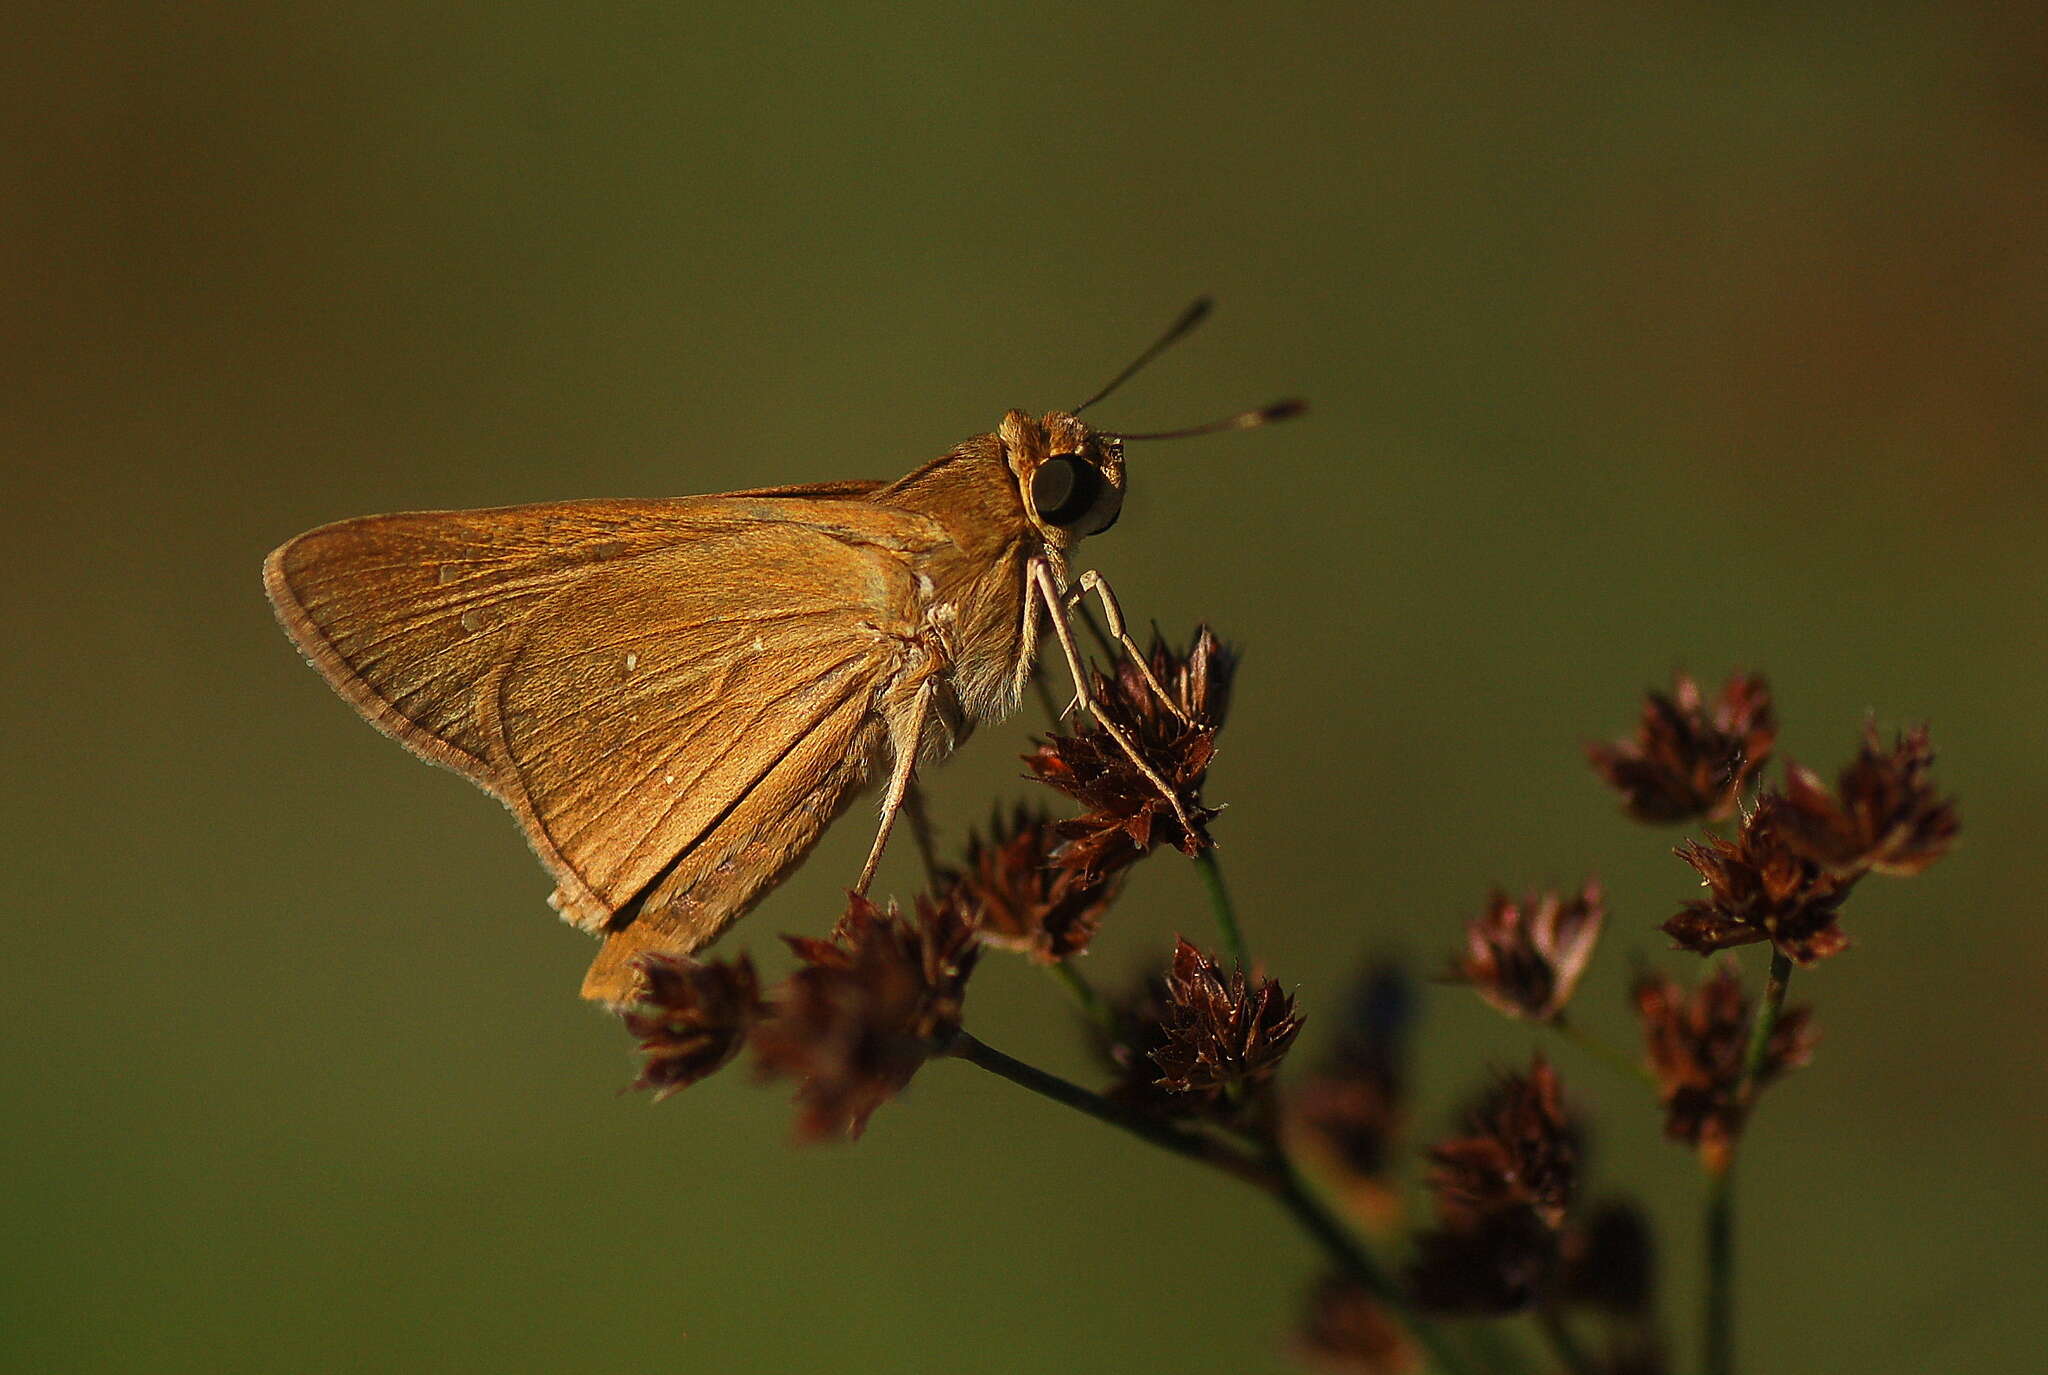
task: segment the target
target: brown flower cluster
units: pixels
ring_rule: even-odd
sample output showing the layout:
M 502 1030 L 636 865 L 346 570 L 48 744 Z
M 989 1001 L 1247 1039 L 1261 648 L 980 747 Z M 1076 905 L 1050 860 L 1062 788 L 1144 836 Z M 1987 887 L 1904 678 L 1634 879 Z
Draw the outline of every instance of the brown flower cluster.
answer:
M 1342 1275 L 1326 1275 L 1311 1295 L 1306 1314 L 1293 1344 L 1295 1354 L 1307 1365 L 1334 1375 L 1406 1375 L 1421 1368 L 1420 1356 L 1383 1306 L 1361 1284 Z
M 1091 674 L 1091 691 L 1100 713 L 1120 727 L 1152 769 L 1173 789 L 1195 828 L 1183 828 L 1170 802 L 1099 725 L 1084 725 L 1071 734 L 1052 733 L 1023 759 L 1037 778 L 1080 802 L 1088 810 L 1080 817 L 1059 823 L 1060 834 L 1070 842 L 1061 864 L 1087 876 L 1112 875 L 1163 843 L 1194 856 L 1211 847 L 1205 823 L 1217 813 L 1202 806 L 1200 792 L 1227 709 L 1235 659 L 1203 625 L 1184 653 L 1155 638 L 1147 657 L 1148 665 L 1180 711 L 1161 701 L 1136 663 L 1121 659 L 1113 675 Z
M 1814 1041 L 1808 1008 L 1786 1008 L 1779 1014 L 1754 1079 L 1745 1092 L 1742 1080 L 1752 1020 L 1752 1005 L 1731 962 L 1722 964 L 1688 997 L 1684 989 L 1666 976 L 1646 974 L 1637 979 L 1633 993 L 1665 1117 L 1665 1136 L 1698 1147 L 1711 1170 L 1726 1168 L 1757 1091 L 1786 1072 L 1809 1062 Z
M 774 1015 L 757 1028 L 752 1039 L 762 1074 L 797 1079 L 798 1132 L 802 1138 L 858 1137 L 875 1108 L 902 1090 L 927 1059 L 945 1048 L 959 1028 L 964 987 L 980 950 L 975 934 L 955 904 L 919 898 L 911 917 L 855 896 L 829 939 L 786 938 L 804 964 L 784 984 Z
M 1709 707 L 1695 679 L 1678 672 L 1671 695 L 1649 692 L 1634 739 L 1587 745 L 1588 760 L 1605 781 L 1622 795 L 1624 808 L 1637 819 L 1653 823 L 1673 823 L 1697 818 L 1722 819 L 1734 813 L 1744 787 L 1768 762 L 1776 738 L 1777 722 L 1768 685 L 1762 675 L 1732 675 L 1715 702 Z
M 1408 1288 L 1417 1306 L 1436 1312 L 1476 1315 L 1496 1315 L 1522 1311 L 1537 1303 L 1553 1282 L 1558 1256 L 1558 1233 L 1528 1209 L 1511 1209 L 1482 1216 L 1468 1226 L 1439 1228 L 1419 1235 L 1408 1277 Z
M 1069 862 L 1069 850 L 1055 823 L 1041 810 L 1021 806 L 992 819 L 986 839 L 971 833 L 964 864 L 954 881 L 954 896 L 985 943 L 1024 954 L 1040 963 L 1053 964 L 1085 951 L 1121 887 L 1121 873 L 1094 874 Z
M 1470 1225 L 1488 1214 L 1510 1208 L 1528 1207 L 1552 1228 L 1560 1224 L 1577 1183 L 1578 1141 L 1563 1112 L 1560 1080 L 1553 1067 L 1539 1056 L 1526 1076 L 1506 1076 L 1468 1118 L 1469 1135 L 1442 1142 L 1430 1149 L 1431 1180 L 1441 1217 L 1452 1225 Z
M 1866 719 L 1862 744 L 1856 757 L 1841 772 L 1833 794 L 1810 769 L 1788 765 L 1783 822 L 1786 844 L 1834 872 L 1853 873 L 1869 870 L 1896 876 L 1917 875 L 1947 852 L 1960 827 L 1954 803 L 1937 795 L 1930 776 L 1934 755 L 1925 725 L 1898 736 L 1890 750 L 1884 749 L 1875 722 Z
M 1292 999 L 1274 980 L 1257 978 L 1240 968 L 1226 974 L 1215 960 L 1183 939 L 1179 940 L 1160 992 L 1157 1045 L 1149 1054 L 1159 1072 L 1158 1085 L 1185 1103 L 1205 1108 L 1236 1100 L 1272 1079 L 1303 1024 Z
M 645 990 L 641 1004 L 623 1013 L 623 1020 L 645 1059 L 642 1071 L 632 1087 L 652 1090 L 662 1098 L 719 1070 L 738 1053 L 752 1030 L 770 1011 L 761 996 L 758 977 L 750 958 L 743 953 L 736 960 L 704 962 L 665 956 L 647 958 L 642 964 Z
M 1835 922 L 1859 875 L 1830 869 L 1815 861 L 1794 841 L 1790 802 L 1773 792 L 1760 798 L 1733 841 L 1715 835 L 1685 843 L 1676 853 L 1700 874 L 1708 897 L 1687 904 L 1660 928 L 1683 948 L 1702 954 L 1767 939 L 1784 956 L 1805 967 L 1847 948 L 1848 941 Z
M 1639 1207 L 1623 1201 L 1608 1201 L 1592 1209 L 1582 1223 L 1568 1229 L 1564 1236 L 1558 1287 L 1563 1301 L 1601 1310 L 1620 1317 L 1641 1317 L 1650 1314 L 1655 1286 L 1654 1245 L 1649 1221 Z
M 761 994 L 752 964 L 744 954 L 732 963 L 653 958 L 643 962 L 647 994 L 623 1018 L 640 1042 L 646 1063 L 635 1085 L 665 1094 L 697 1081 L 731 1060 L 743 1044 L 751 1044 L 761 1076 L 796 1079 L 797 1133 L 804 1140 L 858 1137 L 874 1110 L 903 1089 L 926 1060 L 944 1050 L 958 1030 L 965 985 L 979 949 L 974 931 L 956 903 L 921 899 L 910 916 L 855 896 L 828 939 L 786 938 L 802 965 L 768 996 Z
M 1602 888 L 1590 878 L 1578 894 L 1567 898 L 1554 891 L 1527 895 L 1518 903 L 1499 890 L 1490 895 L 1485 913 L 1467 926 L 1466 952 L 1454 961 L 1449 979 L 1472 985 L 1482 998 L 1507 1016 L 1542 1021 L 1554 1020 L 1572 996 L 1591 956 L 1605 917 Z
M 1433 1309 L 1460 1312 L 1510 1312 L 1536 1302 L 1551 1286 L 1558 1264 L 1565 1211 L 1577 1185 L 1579 1143 L 1563 1111 L 1561 1086 L 1555 1071 L 1539 1056 L 1526 1076 L 1508 1076 L 1470 1117 L 1467 1135 L 1440 1143 L 1428 1152 L 1440 1228 L 1421 1237 L 1409 1281 L 1418 1303 Z

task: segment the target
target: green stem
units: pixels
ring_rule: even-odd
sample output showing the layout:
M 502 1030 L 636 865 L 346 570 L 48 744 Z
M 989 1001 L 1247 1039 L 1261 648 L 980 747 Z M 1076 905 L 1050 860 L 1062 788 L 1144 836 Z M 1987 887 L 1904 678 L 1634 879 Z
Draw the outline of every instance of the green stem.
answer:
M 1068 989 L 1085 1015 L 1112 1044 L 1118 1040 L 1119 1029 L 1114 1011 L 1095 988 L 1070 962 L 1062 960 L 1046 966 L 1049 972 Z
M 1757 1089 L 1757 1079 L 1768 1051 L 1770 1041 L 1782 1010 L 1794 965 L 1789 958 L 1774 948 L 1764 996 L 1754 1015 L 1736 1101 L 1746 1110 Z
M 1265 1188 L 1273 1187 L 1270 1170 L 1252 1156 L 1219 1140 L 1172 1126 L 1124 1108 L 1076 1084 L 1003 1053 L 964 1031 L 958 1032 L 944 1054 L 960 1058 L 1053 1101 L 1072 1108 L 1180 1156 L 1205 1163 Z
M 1536 1315 L 1539 1326 L 1565 1370 L 1577 1375 L 1594 1375 L 1601 1367 L 1585 1349 L 1571 1331 L 1561 1311 L 1553 1305 L 1546 1304 L 1538 1308 Z
M 1707 1375 L 1732 1375 L 1734 1366 L 1733 1275 L 1733 1160 L 1723 1162 L 1721 1168 L 1709 1172 L 1704 1222 L 1706 1282 L 1703 1304 L 1703 1368 Z
M 1706 1375 L 1731 1375 L 1734 1370 L 1734 1160 L 1732 1155 L 1709 1165 L 1705 1219 L 1706 1280 L 1703 1301 L 1703 1359 Z M 1754 1100 L 1759 1079 L 1784 1003 L 1794 963 L 1774 948 L 1764 993 L 1755 1010 L 1734 1100 L 1745 1116 Z
M 1560 1013 L 1547 1024 L 1573 1044 L 1604 1062 L 1624 1075 L 1655 1088 L 1656 1078 L 1645 1064 L 1631 1058 L 1614 1045 L 1570 1019 L 1564 1013 Z
M 1195 859 L 1195 865 L 1206 883 L 1225 954 L 1249 974 L 1250 963 L 1246 947 L 1235 914 L 1234 906 L 1213 850 L 1206 850 Z

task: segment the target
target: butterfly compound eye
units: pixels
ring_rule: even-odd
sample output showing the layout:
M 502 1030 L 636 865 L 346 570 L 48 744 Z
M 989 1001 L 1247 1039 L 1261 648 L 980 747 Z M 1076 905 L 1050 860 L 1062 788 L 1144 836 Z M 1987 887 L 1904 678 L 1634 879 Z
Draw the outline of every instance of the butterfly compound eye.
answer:
M 1049 458 L 1039 466 L 1032 478 L 1032 501 L 1040 519 L 1050 525 L 1066 527 L 1088 511 L 1101 481 L 1100 474 L 1093 466 L 1071 455 L 1058 455 Z
M 1041 521 L 1082 536 L 1098 533 L 1113 524 L 1121 506 L 1121 494 L 1092 463 L 1072 455 L 1054 455 L 1041 464 L 1032 477 L 1032 502 Z

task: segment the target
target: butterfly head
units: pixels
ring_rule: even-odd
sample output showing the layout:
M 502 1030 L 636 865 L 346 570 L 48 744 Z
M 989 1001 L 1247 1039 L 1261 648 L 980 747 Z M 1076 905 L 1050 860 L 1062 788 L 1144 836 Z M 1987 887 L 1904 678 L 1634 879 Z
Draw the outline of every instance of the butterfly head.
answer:
M 1122 443 L 1118 437 L 1095 432 L 1071 413 L 1053 411 L 1036 420 L 1020 410 L 1007 412 L 998 430 L 1008 469 L 1017 482 L 1024 509 L 1034 529 L 1053 549 L 1064 549 L 1080 539 L 1110 529 L 1120 515 L 1125 484 Z

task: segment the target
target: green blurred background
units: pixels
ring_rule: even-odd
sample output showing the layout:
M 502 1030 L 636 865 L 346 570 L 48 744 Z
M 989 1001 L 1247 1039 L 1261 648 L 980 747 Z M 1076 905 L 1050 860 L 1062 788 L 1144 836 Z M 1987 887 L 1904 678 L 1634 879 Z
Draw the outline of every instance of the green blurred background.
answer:
M 1673 840 L 1623 821 L 1579 757 L 1675 667 L 1771 673 L 1793 757 L 1833 770 L 1862 719 L 1931 722 L 1967 838 L 1923 880 L 1869 885 L 1847 914 L 1856 949 L 1795 985 L 1822 1009 L 1818 1062 L 1769 1099 L 1744 1164 L 1743 1343 L 1755 1370 L 2011 1371 L 2039 1357 L 2047 956 L 2031 827 L 2048 799 L 2042 518 L 2048 514 L 2048 30 L 2035 6 L 1341 6 L 442 7 L 257 5 L 48 7 L 10 21 L 4 183 L 8 837 L 16 863 L 0 979 L 9 1210 L 0 1262 L 0 1366 L 27 1371 L 1273 1371 L 1315 1257 L 1266 1202 L 955 1064 L 933 1065 L 855 1148 L 792 1149 L 784 1094 L 734 1072 L 657 1107 L 633 1095 L 627 1040 L 573 996 L 588 946 L 541 904 L 548 885 L 498 806 L 376 736 L 306 670 L 273 625 L 256 574 L 270 546 L 318 522 L 376 511 L 898 474 L 1001 415 L 1082 398 L 1198 291 L 1222 300 L 1214 322 L 1100 411 L 1102 424 L 1150 429 L 1297 392 L 1316 410 L 1285 429 L 1135 450 L 1124 522 L 1089 550 L 1138 620 L 1213 621 L 1247 656 L 1211 795 L 1232 805 L 1218 829 L 1258 954 L 1302 993 L 1312 1047 L 1369 952 L 1438 963 L 1490 885 L 1606 878 L 1615 918 L 1581 1015 L 1619 1039 L 1631 957 L 1697 973 L 1651 930 L 1689 891 Z M 1634 1189 L 1663 1225 L 1677 1349 L 1692 1353 L 1696 1172 L 1625 1081 L 1561 1046 L 1568 1086 L 1599 1121 L 1595 1190 Z M 1420 1127 L 1536 1042 L 1455 989 L 1428 998 Z M 992 1042 L 1076 1074 L 1088 1068 L 1056 988 L 1019 962 L 991 957 L 971 992 L 969 1024 Z M 1176 929 L 1207 933 L 1196 876 L 1170 855 L 1146 868 L 1088 965 L 1106 983 L 1147 968 Z M 1026 721 L 978 737 L 935 781 L 949 832 L 1017 794 Z M 738 935 L 823 928 L 867 841 L 848 825 Z

